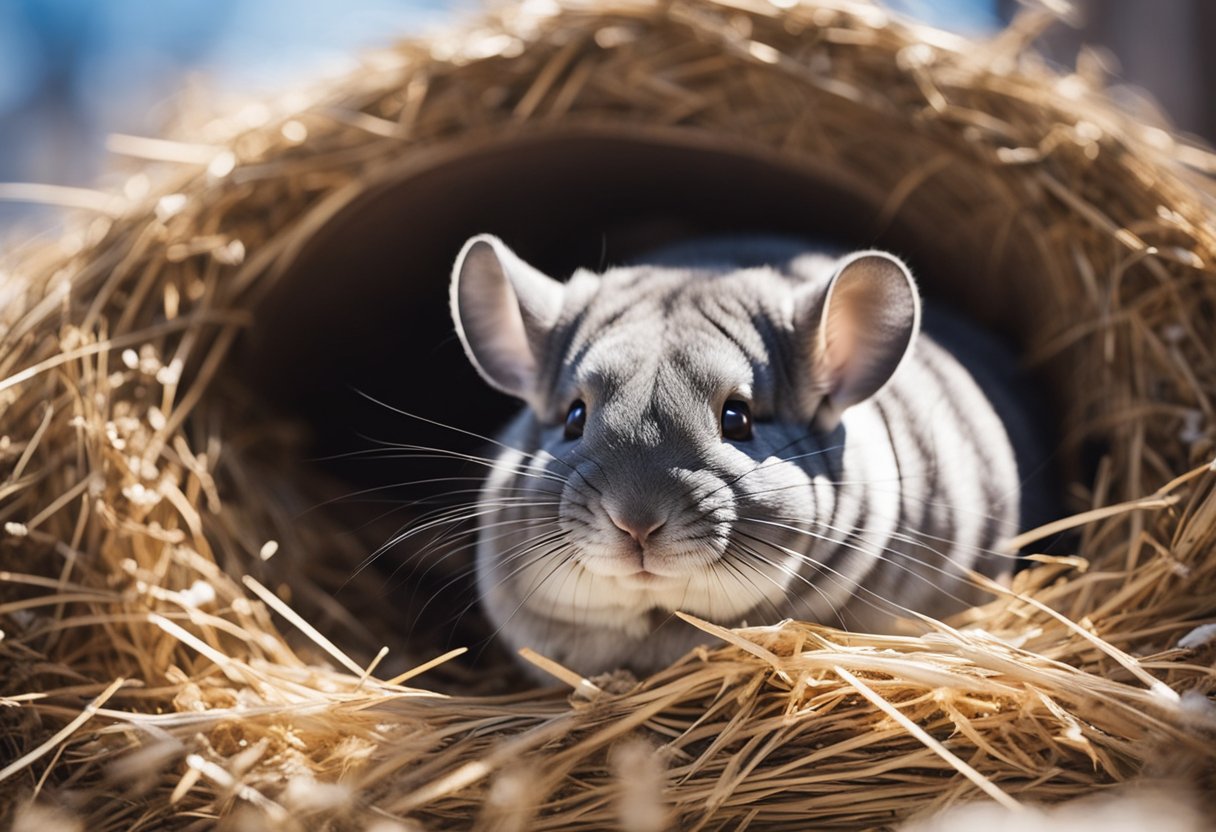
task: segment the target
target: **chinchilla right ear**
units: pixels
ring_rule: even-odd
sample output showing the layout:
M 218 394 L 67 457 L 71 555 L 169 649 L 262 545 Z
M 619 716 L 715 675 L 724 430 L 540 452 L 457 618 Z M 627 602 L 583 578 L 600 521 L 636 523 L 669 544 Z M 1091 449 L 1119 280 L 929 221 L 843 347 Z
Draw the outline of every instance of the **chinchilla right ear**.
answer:
M 450 289 L 451 312 L 457 333 L 472 364 L 486 381 L 495 388 L 525 401 L 535 408 L 539 404 L 538 375 L 543 345 L 559 318 L 564 298 L 564 286 L 526 263 L 494 235 L 482 234 L 468 240 L 458 256 L 453 272 Z
M 799 390 L 803 416 L 814 419 L 819 429 L 833 430 L 846 409 L 875 395 L 888 381 L 909 354 L 920 329 L 921 306 L 916 284 L 906 265 L 896 257 L 880 250 L 861 251 L 842 259 L 825 292 L 818 287 L 807 291 L 795 304 L 795 331 L 802 335 L 803 377 Z

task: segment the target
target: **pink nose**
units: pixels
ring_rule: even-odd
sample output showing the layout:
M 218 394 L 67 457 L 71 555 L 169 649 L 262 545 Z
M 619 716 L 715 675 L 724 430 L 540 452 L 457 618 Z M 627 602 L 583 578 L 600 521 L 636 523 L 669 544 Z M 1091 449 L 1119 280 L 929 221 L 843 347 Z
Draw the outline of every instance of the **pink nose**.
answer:
M 666 519 L 655 519 L 653 515 L 632 513 L 626 514 L 622 512 L 606 509 L 608 516 L 615 526 L 628 534 L 641 545 L 656 531 L 665 525 Z

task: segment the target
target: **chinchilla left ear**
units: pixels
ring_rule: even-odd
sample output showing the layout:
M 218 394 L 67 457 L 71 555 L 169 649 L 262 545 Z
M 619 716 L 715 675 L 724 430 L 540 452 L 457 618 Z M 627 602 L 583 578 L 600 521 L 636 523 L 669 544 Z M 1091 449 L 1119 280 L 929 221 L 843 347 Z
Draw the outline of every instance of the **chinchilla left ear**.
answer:
M 486 381 L 496 388 L 536 406 L 538 395 L 538 374 L 544 345 L 561 312 L 564 295 L 563 284 L 545 275 L 522 260 L 496 236 L 484 234 L 473 237 L 464 245 L 454 267 L 450 290 L 451 310 L 457 332 L 471 362 Z

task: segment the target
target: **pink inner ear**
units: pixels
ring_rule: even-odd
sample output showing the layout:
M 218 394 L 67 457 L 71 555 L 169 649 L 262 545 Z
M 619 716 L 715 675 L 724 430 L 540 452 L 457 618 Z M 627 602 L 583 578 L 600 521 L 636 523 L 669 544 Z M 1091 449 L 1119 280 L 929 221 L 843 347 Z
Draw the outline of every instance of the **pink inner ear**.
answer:
M 910 346 L 919 323 L 919 301 L 913 284 L 900 262 L 881 254 L 865 254 L 846 264 L 833 280 L 820 321 L 817 383 L 838 413 L 876 393 L 896 370 Z
M 522 261 L 499 240 L 488 235 L 479 235 L 468 242 L 456 267 L 455 300 L 458 332 L 475 367 L 490 384 L 505 392 L 523 399 L 534 406 L 537 367 L 536 344 L 557 319 L 562 305 L 562 286 Z
M 855 356 L 858 348 L 857 327 L 852 310 L 848 308 L 848 301 L 838 300 L 827 312 L 823 324 L 821 335 L 821 353 L 823 357 L 823 378 L 821 383 L 827 395 L 837 396 L 847 384 L 849 379 L 849 363 Z

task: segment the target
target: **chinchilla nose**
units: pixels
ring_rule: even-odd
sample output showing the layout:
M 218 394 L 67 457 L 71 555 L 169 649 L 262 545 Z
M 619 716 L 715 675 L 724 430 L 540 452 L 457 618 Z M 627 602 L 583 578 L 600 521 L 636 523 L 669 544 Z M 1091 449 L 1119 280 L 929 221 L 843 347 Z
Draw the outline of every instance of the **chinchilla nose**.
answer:
M 605 510 L 609 518 L 614 525 L 629 535 L 639 544 L 644 544 L 652 534 L 660 529 L 666 524 L 667 518 L 663 516 L 652 506 L 641 505 L 629 506 L 606 506 Z

